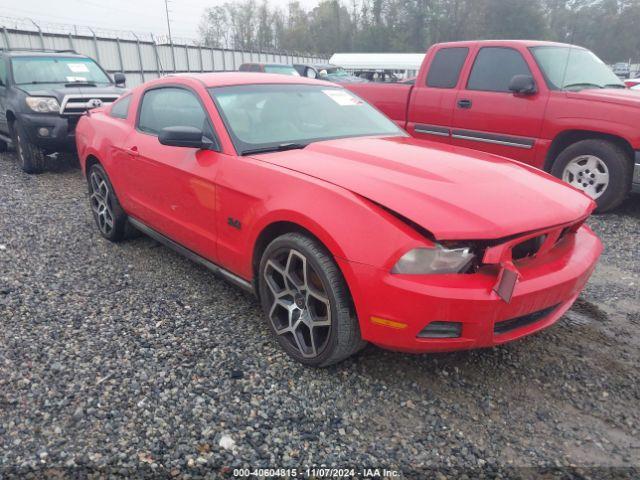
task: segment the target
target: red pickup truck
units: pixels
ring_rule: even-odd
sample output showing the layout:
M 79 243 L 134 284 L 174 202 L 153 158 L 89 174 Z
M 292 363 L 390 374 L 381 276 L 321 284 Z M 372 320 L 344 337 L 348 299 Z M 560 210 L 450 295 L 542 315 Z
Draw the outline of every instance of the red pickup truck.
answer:
M 627 89 L 621 81 L 595 54 L 581 47 L 556 43 L 532 41 L 471 41 L 439 44 L 430 47 L 414 84 L 354 84 L 345 86 L 377 107 L 413 136 L 484 151 L 512 158 L 544 170 L 580 189 L 595 199 L 601 212 L 611 210 L 620 204 L 632 188 L 640 192 L 640 94 Z

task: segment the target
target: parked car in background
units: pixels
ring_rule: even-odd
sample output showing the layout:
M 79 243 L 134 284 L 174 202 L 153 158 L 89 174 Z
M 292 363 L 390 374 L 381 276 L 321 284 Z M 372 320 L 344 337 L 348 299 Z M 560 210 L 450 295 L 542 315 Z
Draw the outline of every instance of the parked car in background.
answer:
M 0 150 L 5 150 L 10 142 L 14 145 L 21 168 L 28 173 L 39 173 L 45 166 L 45 156 L 55 152 L 75 150 L 75 127 L 80 116 L 89 109 L 113 102 L 124 92 L 125 78 L 123 74 L 116 74 L 114 80 L 92 59 L 69 50 L 19 50 L 0 50 Z
M 367 79 L 371 81 L 391 82 L 416 76 L 425 57 L 425 53 L 334 53 L 329 60 L 330 64 L 342 67 L 348 72 L 356 76 Z
M 613 67 L 613 71 L 617 76 L 621 78 L 625 78 L 625 79 L 630 77 L 631 70 L 630 69 L 630 64 L 625 62 L 618 62 L 620 63 L 616 63 Z
M 350 74 L 342 68 L 334 65 L 326 64 L 311 65 L 297 64 L 293 65 L 301 76 L 314 79 L 321 79 L 336 83 L 360 83 L 367 82 L 367 80 Z
M 374 70 L 358 70 L 353 72 L 353 75 L 361 79 L 364 79 L 371 82 L 388 83 L 396 83 L 402 79 L 393 72 L 381 70 L 380 71 Z
M 532 41 L 470 41 L 435 45 L 430 48 L 414 85 L 376 83 L 345 86 L 380 109 L 413 136 L 452 145 L 472 148 L 512 158 L 549 172 L 595 199 L 601 212 L 613 209 L 623 201 L 631 188 L 640 190 L 640 130 L 637 125 L 640 114 L 640 99 L 636 93 L 628 90 L 618 77 L 593 53 L 580 47 L 556 43 Z
M 291 65 L 281 64 L 259 63 L 244 63 L 239 67 L 239 71 L 244 72 L 252 72 L 271 73 L 289 75 L 295 76 L 299 76 L 298 71 Z
M 640 85 L 640 77 L 635 77 L 637 78 L 628 79 L 624 81 L 625 85 L 629 88 L 636 87 L 634 86 Z
M 326 366 L 346 358 L 368 343 L 415 353 L 486 347 L 514 340 L 551 325 L 572 305 L 590 276 L 603 246 L 584 221 L 595 206 L 594 201 L 545 173 L 504 158 L 413 139 L 380 112 L 338 85 L 299 77 L 264 75 L 240 73 L 216 73 L 164 78 L 144 84 L 112 105 L 89 112 L 78 122 L 77 140 L 81 166 L 88 182 L 91 209 L 99 231 L 109 241 L 123 240 L 128 223 L 258 296 L 272 334 L 291 357 L 307 365 Z

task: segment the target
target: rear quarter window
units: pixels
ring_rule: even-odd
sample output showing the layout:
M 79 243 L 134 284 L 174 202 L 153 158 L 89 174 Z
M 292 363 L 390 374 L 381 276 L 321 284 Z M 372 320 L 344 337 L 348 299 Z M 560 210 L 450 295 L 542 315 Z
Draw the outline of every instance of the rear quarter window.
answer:
M 465 47 L 441 48 L 436 54 L 432 63 L 431 63 L 427 77 L 427 86 L 435 88 L 442 88 L 449 89 L 453 88 L 457 85 L 460 73 L 468 55 L 469 50 Z

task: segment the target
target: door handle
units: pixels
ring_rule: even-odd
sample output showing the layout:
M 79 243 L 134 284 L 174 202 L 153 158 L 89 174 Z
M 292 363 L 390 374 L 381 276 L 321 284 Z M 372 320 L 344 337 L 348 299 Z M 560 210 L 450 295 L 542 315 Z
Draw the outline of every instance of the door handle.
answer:
M 467 99 L 460 99 L 462 100 L 458 100 L 457 104 L 459 108 L 466 109 L 468 109 L 472 107 L 472 101 Z
M 137 146 L 133 146 L 127 149 L 127 153 L 131 156 L 138 156 L 139 154 Z

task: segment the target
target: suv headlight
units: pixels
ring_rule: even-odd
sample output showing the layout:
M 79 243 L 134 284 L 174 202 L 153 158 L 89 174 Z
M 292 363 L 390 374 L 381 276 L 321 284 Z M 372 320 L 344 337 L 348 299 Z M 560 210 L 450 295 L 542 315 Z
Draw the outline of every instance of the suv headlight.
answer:
M 30 109 L 36 112 L 41 113 L 58 113 L 60 109 L 60 106 L 56 98 L 50 97 L 27 97 L 26 102 Z
M 475 255 L 469 247 L 449 249 L 437 244 L 434 248 L 417 248 L 410 251 L 403 255 L 392 269 L 392 273 L 397 274 L 408 274 L 412 275 L 429 274 L 462 273 L 467 269 L 475 257 Z

